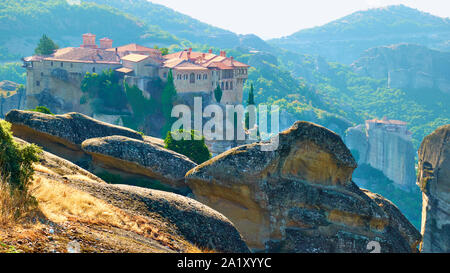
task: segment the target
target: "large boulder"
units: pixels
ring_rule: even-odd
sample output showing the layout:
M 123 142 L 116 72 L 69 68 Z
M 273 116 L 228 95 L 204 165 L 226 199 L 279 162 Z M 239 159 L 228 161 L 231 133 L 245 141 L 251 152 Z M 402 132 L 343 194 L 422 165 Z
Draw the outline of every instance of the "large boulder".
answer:
M 420 234 L 404 217 L 399 219 L 397 214 L 402 215 L 394 205 L 387 206 L 376 197 L 370 196 L 359 189 L 352 181 L 352 173 L 357 165 L 351 154 L 338 135 L 321 126 L 306 122 L 296 122 L 291 128 L 279 134 L 279 147 L 273 151 L 263 151 L 267 143 L 258 143 L 241 146 L 224 153 L 196 167 L 186 175 L 187 181 L 197 200 L 221 212 L 235 224 L 249 246 L 255 251 L 280 252 L 368 252 L 368 248 L 373 244 L 381 246 L 381 252 L 414 252 L 420 240 Z
M 86 140 L 82 143 L 82 149 L 93 157 L 94 162 L 108 168 L 115 168 L 124 172 L 147 176 L 161 181 L 166 183 L 170 186 L 179 189 L 188 188 L 184 182 L 184 177 L 186 172 L 198 165 L 185 156 L 169 150 L 165 149 L 158 145 L 122 136 L 108 136 L 110 137 L 94 138 Z
M 422 229 L 423 241 L 421 247 L 422 252 L 441 252 L 450 253 L 450 125 L 446 125 L 439 128 L 423 140 L 419 150 L 419 158 L 418 167 L 419 165 L 418 184 L 423 192 Z
M 135 131 L 130 129 L 102 122 L 94 119 L 82 114 L 73 112 L 62 115 L 51 115 L 30 111 L 12 110 L 6 115 L 5 120 L 12 123 L 12 129 L 15 135 L 19 137 L 23 134 L 25 140 L 29 139 L 33 137 L 33 133 L 28 133 L 33 130 L 35 136 L 42 135 L 46 135 L 59 142 L 70 147 L 81 145 L 84 140 L 92 138 L 109 136 L 114 135 L 119 135 L 141 140 L 143 140 L 142 135 Z
M 127 215 L 127 225 L 134 225 L 137 229 L 131 229 L 120 226 L 108 225 L 101 221 L 83 221 L 77 222 L 77 205 L 66 202 L 63 206 L 68 206 L 65 211 L 53 210 L 52 205 L 62 201 L 53 194 L 45 194 L 47 204 L 40 209 L 49 209 L 53 212 L 47 217 L 55 217 L 48 219 L 55 231 L 54 236 L 58 236 L 59 231 L 63 226 L 67 227 L 72 222 L 76 222 L 76 226 L 81 228 L 74 234 L 71 230 L 70 234 L 62 233 L 71 240 L 78 238 L 83 238 L 83 244 L 89 243 L 89 238 L 102 252 L 106 241 L 112 242 L 113 246 L 109 246 L 106 251 L 111 251 L 110 247 L 121 252 L 126 251 L 130 241 L 134 241 L 132 245 L 140 247 L 130 251 L 137 252 L 147 250 L 161 252 L 186 251 L 186 242 L 195 247 L 206 251 L 240 253 L 250 252 L 248 248 L 233 223 L 220 213 L 197 201 L 177 194 L 127 185 L 111 185 L 89 172 L 68 161 L 43 150 L 39 162 L 33 165 L 35 170 L 34 179 L 37 184 L 42 180 L 66 187 L 71 191 L 75 189 L 81 202 L 89 195 L 108 204 L 108 215 L 108 219 L 113 219 L 118 215 L 109 215 L 111 211 L 117 212 L 122 216 Z M 82 208 L 81 214 L 98 216 L 98 212 L 92 213 L 97 207 L 90 205 Z M 13 139 L 21 145 L 28 145 L 26 141 L 17 138 Z M 57 242 L 56 238 L 50 243 L 54 249 Z M 99 236 L 99 230 L 104 231 L 107 236 Z M 64 221 L 65 215 L 72 216 Z M 155 237 L 159 240 L 150 240 Z M 61 226 L 59 221 L 64 222 Z M 106 208 L 102 204 L 102 209 Z

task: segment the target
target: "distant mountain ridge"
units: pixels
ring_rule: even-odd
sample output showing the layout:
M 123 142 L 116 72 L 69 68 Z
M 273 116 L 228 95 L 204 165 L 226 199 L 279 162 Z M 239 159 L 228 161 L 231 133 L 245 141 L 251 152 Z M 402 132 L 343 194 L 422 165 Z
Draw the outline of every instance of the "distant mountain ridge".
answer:
M 349 64 L 356 60 L 366 50 L 373 47 L 404 43 L 418 44 L 442 51 L 450 51 L 450 19 L 438 17 L 403 5 L 388 6 L 388 7 L 359 11 L 319 27 L 302 30 L 286 37 L 269 40 L 270 45 L 278 46 L 299 53 L 315 55 L 320 55 L 331 61 Z

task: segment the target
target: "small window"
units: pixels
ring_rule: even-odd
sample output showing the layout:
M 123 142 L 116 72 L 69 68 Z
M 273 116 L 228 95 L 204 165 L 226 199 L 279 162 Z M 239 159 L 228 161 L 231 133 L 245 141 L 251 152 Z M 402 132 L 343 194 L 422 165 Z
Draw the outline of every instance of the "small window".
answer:
M 230 82 L 230 90 L 234 89 L 233 88 L 233 82 Z
M 96 68 L 94 66 L 92 69 L 92 72 L 96 73 L 94 72 L 96 72 Z
M 40 86 L 40 81 L 36 81 L 36 86 Z
M 168 77 L 167 76 L 167 72 L 164 72 L 163 75 L 164 78 Z
M 207 80 L 207 74 L 204 74 L 203 77 L 204 80 Z
M 43 71 L 42 73 L 41 71 L 41 77 L 45 76 L 44 75 Z
M 53 62 L 51 62 L 51 66 L 53 66 Z
M 195 83 L 195 73 L 191 73 L 190 76 L 190 82 L 191 84 Z
M 224 90 L 224 82 L 222 82 L 221 85 L 221 89 Z
M 63 63 L 62 61 L 60 64 L 60 65 L 62 68 L 64 64 Z
M 71 62 L 70 67 L 73 68 L 73 63 L 72 64 Z

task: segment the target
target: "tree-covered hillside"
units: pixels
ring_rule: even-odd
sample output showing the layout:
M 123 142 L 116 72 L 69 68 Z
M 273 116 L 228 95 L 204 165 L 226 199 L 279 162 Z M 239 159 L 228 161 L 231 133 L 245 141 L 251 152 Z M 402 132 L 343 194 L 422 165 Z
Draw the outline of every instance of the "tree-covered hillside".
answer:
M 437 50 L 450 51 L 449 37 L 450 33 L 450 18 L 442 18 L 401 5 L 400 5 L 357 12 L 319 27 L 302 30 L 289 36 L 268 41 L 273 45 L 281 47 L 295 52 L 322 56 L 331 61 L 349 64 L 358 58 L 366 50 L 373 47 L 402 43 L 412 43 L 426 46 Z
M 182 14 L 162 5 L 152 3 L 146 0 L 83 0 L 83 2 L 91 2 L 103 5 L 107 5 L 118 9 L 129 14 L 136 16 L 149 25 L 158 26 L 165 31 L 183 39 L 188 40 L 194 43 L 207 44 L 218 47 L 229 48 L 239 45 L 239 36 L 233 32 L 209 25 L 186 15 Z
M 134 42 L 146 45 L 152 45 L 156 44 L 165 45 L 177 44 L 181 41 L 173 35 L 160 29 L 156 26 L 147 24 L 136 17 L 111 7 L 92 3 L 70 4 L 65 0 L 5 0 L 0 2 L 0 59 L 11 61 L 25 55 L 31 55 L 37 43 L 44 33 L 53 39 L 60 47 L 81 45 L 81 34 L 88 32 L 95 33 L 98 38 L 108 37 L 114 40 L 114 44 L 119 45 Z

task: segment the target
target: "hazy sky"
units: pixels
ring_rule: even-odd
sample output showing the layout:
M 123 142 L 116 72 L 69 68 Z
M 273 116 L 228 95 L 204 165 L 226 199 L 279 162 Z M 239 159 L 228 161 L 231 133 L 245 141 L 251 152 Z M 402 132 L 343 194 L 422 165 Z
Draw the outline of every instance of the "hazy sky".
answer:
M 301 29 L 321 25 L 349 14 L 356 11 L 396 4 L 403 4 L 436 15 L 443 17 L 450 17 L 450 0 L 149 0 L 152 2 L 162 4 L 175 10 L 212 25 L 232 31 L 236 33 L 243 34 L 253 33 L 265 39 L 279 37 L 289 35 Z

